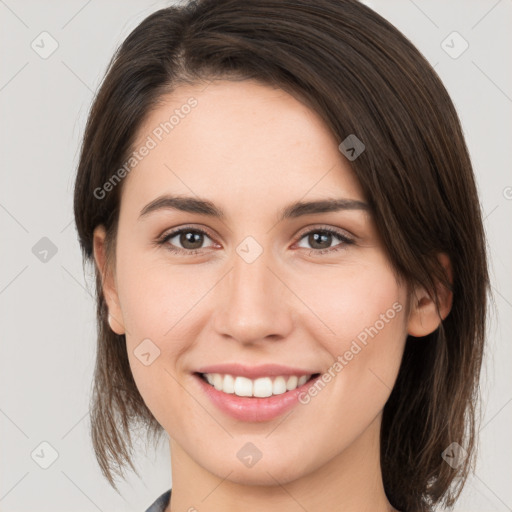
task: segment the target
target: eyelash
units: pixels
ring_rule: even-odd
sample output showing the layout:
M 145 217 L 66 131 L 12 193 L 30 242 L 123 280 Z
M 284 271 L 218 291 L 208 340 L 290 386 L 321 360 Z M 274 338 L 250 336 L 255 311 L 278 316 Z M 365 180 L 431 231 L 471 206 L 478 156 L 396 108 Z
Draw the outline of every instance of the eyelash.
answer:
M 180 234 L 189 232 L 200 233 L 207 236 L 208 238 L 212 238 L 207 232 L 199 228 L 184 227 L 164 235 L 157 240 L 156 243 L 159 247 L 167 244 L 167 250 L 173 253 L 189 256 L 199 254 L 203 249 L 190 250 L 175 247 L 167 243 L 169 240 Z M 343 242 L 331 248 L 323 249 L 311 249 L 308 251 L 321 255 L 327 253 L 333 253 L 343 249 L 348 245 L 353 244 L 354 241 L 341 232 L 332 228 L 315 228 L 302 234 L 297 241 L 298 242 L 308 235 L 315 233 L 330 234 L 335 236 Z

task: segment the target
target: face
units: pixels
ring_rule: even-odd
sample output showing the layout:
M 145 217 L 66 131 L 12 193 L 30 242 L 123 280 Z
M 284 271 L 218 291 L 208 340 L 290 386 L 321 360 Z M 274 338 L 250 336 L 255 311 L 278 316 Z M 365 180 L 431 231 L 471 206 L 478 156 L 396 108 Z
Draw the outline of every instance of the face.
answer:
M 260 484 L 291 481 L 323 467 L 332 460 L 348 457 L 350 450 L 369 431 L 378 437 L 381 413 L 397 376 L 408 330 L 406 287 L 396 280 L 358 181 L 338 148 L 339 142 L 315 113 L 288 93 L 251 81 L 236 82 L 218 81 L 206 86 L 183 86 L 165 98 L 140 127 L 135 148 L 150 147 L 124 180 L 113 279 L 105 282 L 105 290 L 114 331 L 125 334 L 130 364 L 137 387 L 149 409 L 170 436 L 172 445 L 190 462 L 219 477 L 242 483 Z M 177 202 L 153 202 L 166 195 L 208 201 L 211 208 L 181 210 Z M 289 208 L 294 203 L 341 200 L 337 209 Z M 172 129 L 164 123 L 175 113 Z M 215 207 L 223 216 L 210 215 Z

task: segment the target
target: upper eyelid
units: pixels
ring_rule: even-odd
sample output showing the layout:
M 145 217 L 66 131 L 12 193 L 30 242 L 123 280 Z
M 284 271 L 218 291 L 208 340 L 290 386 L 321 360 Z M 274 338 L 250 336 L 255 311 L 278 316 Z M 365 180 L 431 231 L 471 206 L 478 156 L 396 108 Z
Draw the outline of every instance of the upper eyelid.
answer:
M 191 231 L 195 231 L 203 233 L 207 235 L 211 240 L 215 239 L 206 228 L 201 227 L 201 228 L 193 226 L 185 226 L 171 229 L 167 232 L 165 232 L 157 238 L 161 240 L 164 239 L 171 238 L 183 232 Z
M 335 234 L 345 236 L 354 240 L 355 236 L 345 229 L 338 227 L 331 226 L 327 225 L 321 225 L 319 226 L 315 225 L 312 226 L 308 226 L 302 229 L 296 237 L 300 239 L 303 236 L 313 231 L 324 231 L 331 232 Z

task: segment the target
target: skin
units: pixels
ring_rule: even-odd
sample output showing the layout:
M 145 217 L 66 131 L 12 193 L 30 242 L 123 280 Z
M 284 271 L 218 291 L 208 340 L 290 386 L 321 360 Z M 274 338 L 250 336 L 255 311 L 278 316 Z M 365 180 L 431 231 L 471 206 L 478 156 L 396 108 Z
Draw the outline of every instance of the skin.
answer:
M 193 511 L 228 512 L 242 509 L 246 511 L 392 511 L 383 489 L 379 452 L 382 411 L 397 377 L 407 335 L 423 336 L 436 329 L 440 320 L 430 296 L 417 287 L 409 304 L 407 287 L 396 278 L 369 211 L 353 210 L 314 214 L 275 223 L 280 210 L 293 201 L 332 198 L 366 200 L 346 158 L 338 151 L 339 142 L 316 113 L 288 93 L 251 81 L 219 81 L 208 84 L 180 86 L 147 118 L 139 130 L 135 147 L 140 147 L 155 128 L 193 95 L 199 103 L 129 174 L 123 183 L 115 268 L 106 266 L 103 227 L 98 225 L 94 233 L 95 261 L 104 275 L 103 287 L 109 308 L 111 329 L 126 336 L 129 358 L 136 385 L 150 410 L 170 436 L 173 498 L 166 512 Z M 202 392 L 191 374 L 202 365 L 236 361 L 251 365 L 276 363 L 324 372 L 349 349 L 353 340 L 367 327 L 371 326 L 397 302 L 403 307 L 307 405 L 298 404 L 291 413 L 267 422 L 239 422 L 217 409 Z M 207 198 L 227 213 L 223 221 L 195 213 L 161 210 L 137 219 L 145 205 L 164 193 Z M 166 242 L 190 253 L 179 255 L 153 243 L 162 234 L 190 225 L 208 231 L 196 255 L 179 235 Z M 350 245 L 334 236 L 321 247 L 342 247 L 339 251 L 322 254 L 307 232 L 331 226 L 352 238 Z M 235 249 L 249 235 L 263 248 L 263 253 L 249 265 Z M 133 353 L 147 337 L 160 349 L 160 355 L 147 367 Z M 249 441 L 263 453 L 261 459 L 249 469 L 235 455 Z M 442 319 L 452 306 L 450 292 L 440 290 Z

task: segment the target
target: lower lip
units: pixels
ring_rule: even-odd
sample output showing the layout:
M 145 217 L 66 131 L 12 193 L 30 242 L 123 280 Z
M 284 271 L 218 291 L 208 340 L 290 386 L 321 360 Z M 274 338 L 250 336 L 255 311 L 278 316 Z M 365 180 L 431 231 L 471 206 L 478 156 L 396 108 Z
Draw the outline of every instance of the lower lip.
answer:
M 295 389 L 279 395 L 274 395 L 265 398 L 249 397 L 241 397 L 234 394 L 229 394 L 218 390 L 201 378 L 197 373 L 193 375 L 205 393 L 218 408 L 225 413 L 238 420 L 249 422 L 261 422 L 273 420 L 291 409 L 299 403 L 299 395 L 304 392 L 311 386 L 315 384 L 320 375 L 310 380 L 301 386 Z

